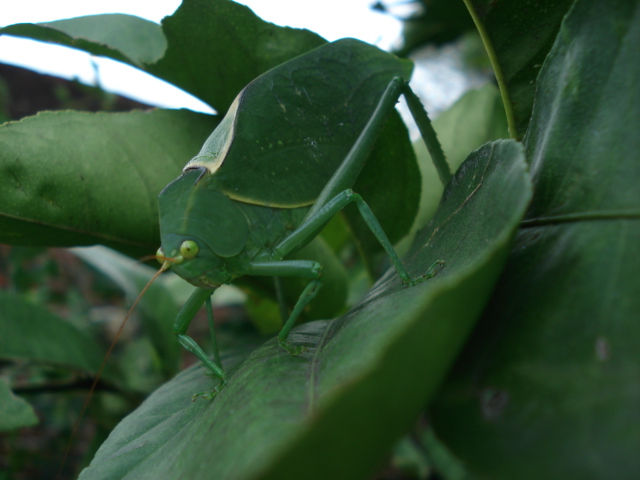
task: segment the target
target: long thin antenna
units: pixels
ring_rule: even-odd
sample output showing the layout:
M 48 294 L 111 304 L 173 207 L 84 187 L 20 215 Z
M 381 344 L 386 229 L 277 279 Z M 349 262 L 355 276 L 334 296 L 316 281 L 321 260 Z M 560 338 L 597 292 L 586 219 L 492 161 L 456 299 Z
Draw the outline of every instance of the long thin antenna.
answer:
M 60 479 L 70 453 L 71 448 L 84 415 L 108 360 L 128 320 L 142 297 L 151 285 L 163 272 L 169 268 L 170 264 L 168 261 L 165 261 L 158 271 L 145 286 L 137 297 L 120 325 L 115 337 L 111 343 L 96 375 L 79 415 L 75 423 L 70 436 L 60 468 L 56 476 L 56 480 Z

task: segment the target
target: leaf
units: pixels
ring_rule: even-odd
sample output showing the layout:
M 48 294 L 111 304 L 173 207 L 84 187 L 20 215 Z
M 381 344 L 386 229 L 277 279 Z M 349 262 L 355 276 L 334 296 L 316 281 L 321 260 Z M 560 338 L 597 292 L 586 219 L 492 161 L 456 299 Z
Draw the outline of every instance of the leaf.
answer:
M 155 110 L 147 112 L 113 113 L 47 112 L 16 122 L 10 122 L 0 128 L 0 242 L 30 246 L 71 246 L 101 243 L 135 256 L 147 255 L 155 252 L 158 246 L 157 195 L 166 184 L 178 175 L 186 159 L 194 155 L 217 121 L 210 116 L 184 111 Z
M 492 59 L 493 67 L 501 89 L 510 126 L 510 133 L 513 138 L 522 138 L 526 130 L 531 114 L 538 73 L 557 35 L 562 19 L 572 4 L 573 0 L 557 0 L 552 2 L 532 3 L 515 0 L 503 0 L 499 2 L 492 0 L 465 0 L 470 9 L 488 52 L 494 55 Z
M 106 14 L 104 15 L 93 15 L 38 24 L 15 24 L 0 29 L 0 34 L 17 36 L 54 43 L 82 50 L 94 55 L 105 56 L 143 69 L 145 63 L 155 62 L 162 57 L 167 47 L 167 41 L 162 32 L 160 26 L 153 22 L 134 16 L 122 14 Z
M 252 80 L 272 67 L 325 43 L 321 37 L 309 31 L 276 26 L 260 19 L 248 8 L 228 0 L 185 0 L 174 14 L 164 19 L 161 27 L 149 21 L 128 15 L 95 15 L 39 24 L 16 24 L 0 29 L 0 34 L 19 36 L 77 48 L 92 54 L 104 56 L 134 66 L 171 83 L 206 102 L 220 113 L 224 113 L 240 90 Z
M 640 291 L 638 246 L 640 242 L 640 166 L 638 162 L 640 118 L 640 59 L 640 3 L 619 0 L 605 3 L 581 0 L 573 6 L 541 71 L 532 119 L 525 141 L 535 187 L 534 198 L 495 293 L 469 345 L 434 405 L 433 418 L 437 433 L 472 471 L 483 478 L 507 479 L 578 478 L 582 480 L 608 478 L 635 479 L 640 468 L 637 450 L 640 443 L 640 390 L 637 383 L 640 376 Z
M 173 15 L 164 19 L 161 25 L 168 40 L 168 48 L 164 57 L 156 64 L 149 66 L 149 72 L 180 87 L 198 97 L 221 113 L 226 111 L 240 90 L 255 78 L 271 68 L 321 45 L 326 41 L 311 31 L 277 26 L 262 20 L 248 8 L 228 0 L 185 0 Z
M 193 393 L 212 390 L 213 382 L 200 368 L 190 368 L 159 389 L 114 430 L 80 479 L 159 478 L 269 478 L 286 479 L 369 478 L 375 465 L 404 433 L 438 385 L 481 310 L 502 267 L 514 231 L 529 201 L 530 189 L 521 147 L 511 140 L 486 145 L 473 154 L 450 183 L 437 214 L 420 235 L 404 262 L 413 276 L 426 273 L 436 260 L 445 260 L 435 276 L 413 287 L 403 287 L 394 271 L 389 271 L 357 306 L 339 320 L 310 322 L 293 331 L 290 341 L 307 346 L 302 356 L 292 357 L 272 339 L 257 349 L 240 366 L 230 369 L 230 381 L 212 401 L 190 401 Z
M 36 425 L 38 424 L 38 419 L 32 407 L 27 402 L 20 398 L 15 396 L 11 390 L 6 380 L 0 378 L 0 404 L 3 408 L 0 408 L 0 432 L 6 432 L 20 428 Z
M 13 361 L 19 360 L 33 363 L 57 366 L 90 373 L 97 373 L 105 352 L 90 336 L 63 319 L 51 313 L 41 306 L 27 302 L 18 296 L 4 291 L 0 291 L 0 318 L 2 333 L 0 337 L 0 358 Z M 108 370 L 104 372 L 107 380 L 113 378 Z

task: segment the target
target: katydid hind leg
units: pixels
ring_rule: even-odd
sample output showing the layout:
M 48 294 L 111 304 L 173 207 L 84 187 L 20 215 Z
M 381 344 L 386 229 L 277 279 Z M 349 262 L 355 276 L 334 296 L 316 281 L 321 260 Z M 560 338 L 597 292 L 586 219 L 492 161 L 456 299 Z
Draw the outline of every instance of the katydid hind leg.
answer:
M 327 183 L 304 220 L 311 218 L 339 193 L 353 186 L 363 167 L 377 139 L 382 131 L 389 116 L 393 110 L 404 88 L 405 82 L 401 77 L 394 77 L 388 85 L 373 113 L 366 125 L 347 155 L 331 178 Z
M 410 87 L 406 82 L 403 87 L 403 94 L 413 118 L 417 125 L 443 186 L 447 184 L 451 177 L 451 172 L 443 150 L 427 113 L 419 99 Z
M 383 129 L 400 96 L 404 95 L 412 115 L 419 129 L 443 184 L 447 183 L 451 177 L 450 169 L 439 141 L 426 111 L 418 98 L 410 87 L 401 77 L 394 77 L 388 85 L 370 119 L 338 169 L 323 189 L 318 198 L 310 210 L 305 220 L 315 215 L 332 199 L 341 192 L 353 186 L 368 157 Z

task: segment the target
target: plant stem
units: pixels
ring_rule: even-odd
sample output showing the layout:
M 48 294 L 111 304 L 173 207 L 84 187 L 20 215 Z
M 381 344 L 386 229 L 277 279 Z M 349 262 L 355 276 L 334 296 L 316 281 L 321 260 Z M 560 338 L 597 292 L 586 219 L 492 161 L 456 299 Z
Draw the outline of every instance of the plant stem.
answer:
M 508 123 L 508 127 L 511 138 L 518 140 L 517 132 L 514 114 L 503 72 L 492 43 L 485 28 L 483 23 L 477 15 L 473 5 L 472 0 L 463 0 L 468 9 L 480 35 L 493 68 L 502 98 Z

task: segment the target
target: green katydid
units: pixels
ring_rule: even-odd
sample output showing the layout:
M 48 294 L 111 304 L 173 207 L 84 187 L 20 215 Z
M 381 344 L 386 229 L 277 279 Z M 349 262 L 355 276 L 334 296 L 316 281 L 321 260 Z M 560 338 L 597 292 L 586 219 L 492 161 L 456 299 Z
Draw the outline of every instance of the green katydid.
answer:
M 167 186 L 159 195 L 161 243 L 157 256 L 159 261 L 183 278 L 198 287 L 178 315 L 173 329 L 180 343 L 199 358 L 208 370 L 225 384 L 227 379 L 220 362 L 213 331 L 214 355 L 213 361 L 185 332 L 197 309 L 206 303 L 212 330 L 211 295 L 216 288 L 244 275 L 284 277 L 294 276 L 308 278 L 309 282 L 286 320 L 278 337 L 280 344 L 292 354 L 300 354 L 301 348 L 288 343 L 287 338 L 300 314 L 322 285 L 322 265 L 312 260 L 286 260 L 286 256 L 308 244 L 339 210 L 354 201 L 364 220 L 389 256 L 404 284 L 413 285 L 433 275 L 436 264 L 416 278 L 410 277 L 380 225 L 364 200 L 351 190 L 384 123 L 402 93 L 406 97 L 411 111 L 436 162 L 442 181 L 448 180 L 449 171 L 425 111 L 403 78 L 407 73 L 405 62 L 370 45 L 350 38 L 322 46 L 275 68 L 257 78 L 239 93 L 224 118 L 205 143 L 199 154 L 187 163 L 181 176 Z

